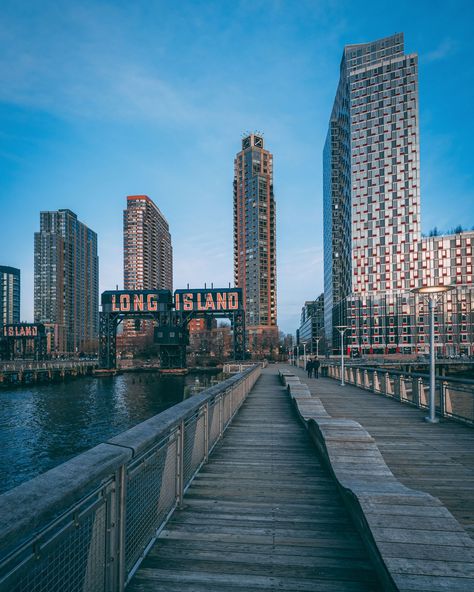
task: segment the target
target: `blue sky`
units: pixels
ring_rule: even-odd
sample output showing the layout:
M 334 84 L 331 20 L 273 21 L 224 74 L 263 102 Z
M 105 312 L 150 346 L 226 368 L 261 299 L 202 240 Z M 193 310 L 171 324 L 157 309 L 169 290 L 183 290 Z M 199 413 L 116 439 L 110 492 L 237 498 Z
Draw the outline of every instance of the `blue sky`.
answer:
M 70 208 L 99 235 L 100 290 L 122 286 L 122 212 L 127 194 L 149 194 L 168 219 L 173 238 L 175 287 L 228 284 L 232 279 L 232 193 L 233 159 L 244 131 L 264 131 L 266 147 L 274 153 L 274 180 L 277 208 L 278 319 L 281 330 L 292 333 L 298 325 L 301 305 L 322 292 L 322 152 L 343 46 L 404 31 L 406 51 L 419 53 L 422 208 L 422 230 L 474 224 L 473 122 L 474 48 L 472 42 L 473 2 L 383 2 L 250 0 L 190 1 L 37 2 L 1 0 L 0 9 L 0 263 L 22 269 L 22 318 L 29 321 L 33 315 L 33 232 L 39 228 L 39 210 Z

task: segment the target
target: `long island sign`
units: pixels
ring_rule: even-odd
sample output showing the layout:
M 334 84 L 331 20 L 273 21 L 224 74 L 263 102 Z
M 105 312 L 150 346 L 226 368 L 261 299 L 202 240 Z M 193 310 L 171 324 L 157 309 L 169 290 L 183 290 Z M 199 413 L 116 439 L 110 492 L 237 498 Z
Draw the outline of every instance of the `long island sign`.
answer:
M 127 313 L 131 314 L 150 313 L 164 312 L 168 311 L 172 304 L 171 296 L 171 292 L 167 290 L 117 290 L 103 292 L 101 297 L 102 311 L 108 313 Z
M 225 288 L 221 289 L 190 289 L 176 290 L 172 300 L 172 293 L 167 290 L 120 290 L 103 292 L 101 300 L 102 312 L 109 313 L 130 314 L 135 315 L 170 311 L 173 307 L 177 312 L 183 312 L 227 314 L 242 310 L 243 306 L 242 290 L 238 288 Z
M 232 313 L 243 308 L 241 289 L 229 288 L 227 289 L 212 289 L 176 290 L 174 296 L 174 306 L 176 311 L 190 312 L 215 313 Z

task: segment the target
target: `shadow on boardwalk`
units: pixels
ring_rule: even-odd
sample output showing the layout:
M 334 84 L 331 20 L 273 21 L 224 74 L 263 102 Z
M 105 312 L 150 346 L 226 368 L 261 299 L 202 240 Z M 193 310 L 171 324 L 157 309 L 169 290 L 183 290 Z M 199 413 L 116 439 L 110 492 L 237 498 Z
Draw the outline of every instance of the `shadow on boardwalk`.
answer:
M 184 499 L 184 508 L 176 512 L 138 571 L 127 590 L 131 592 L 164 591 L 223 592 L 265 590 L 339 592 L 380 590 L 374 571 L 362 542 L 351 522 L 334 482 L 321 464 L 306 432 L 295 416 L 286 392 L 280 385 L 274 367 L 264 372 L 209 461 L 193 482 Z
M 321 400 L 327 412 L 334 418 L 348 418 L 359 422 L 373 437 L 385 460 L 395 476 L 406 486 L 429 493 L 440 499 L 470 535 L 474 539 L 474 429 L 450 420 L 441 420 L 439 424 L 428 424 L 423 420 L 427 412 L 349 385 L 341 387 L 338 381 L 331 379 L 308 379 L 305 372 L 292 366 L 285 366 L 300 377 L 308 386 L 311 392 Z

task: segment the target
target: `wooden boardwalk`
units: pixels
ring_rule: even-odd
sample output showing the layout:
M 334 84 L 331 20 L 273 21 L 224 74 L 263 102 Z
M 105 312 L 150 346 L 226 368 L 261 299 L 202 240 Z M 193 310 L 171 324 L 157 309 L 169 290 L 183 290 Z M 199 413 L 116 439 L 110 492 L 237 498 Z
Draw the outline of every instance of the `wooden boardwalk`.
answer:
M 441 420 L 439 424 L 429 424 L 424 421 L 427 412 L 379 395 L 348 385 L 341 387 L 338 381 L 331 379 L 306 379 L 306 372 L 291 366 L 285 366 L 307 383 L 311 392 L 321 400 L 326 410 L 332 417 L 353 419 L 361 424 L 375 440 L 387 464 L 400 482 L 409 487 L 429 493 L 440 499 L 470 535 L 474 539 L 474 428 L 449 420 Z
M 375 573 L 361 539 L 352 524 L 334 483 L 319 461 L 314 448 L 305 430 L 297 419 L 286 392 L 280 385 L 274 367 L 264 372 L 208 462 L 193 482 L 184 499 L 184 508 L 176 512 L 127 588 L 128 592 L 236 592 L 264 590 L 323 592 L 370 591 L 380 590 Z

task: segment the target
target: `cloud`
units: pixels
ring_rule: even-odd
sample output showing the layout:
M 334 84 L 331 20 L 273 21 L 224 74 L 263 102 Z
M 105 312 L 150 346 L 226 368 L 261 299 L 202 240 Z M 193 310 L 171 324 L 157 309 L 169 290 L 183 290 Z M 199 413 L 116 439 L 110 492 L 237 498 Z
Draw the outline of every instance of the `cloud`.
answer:
M 457 43 L 453 39 L 449 38 L 445 38 L 436 48 L 425 54 L 421 56 L 423 63 L 432 63 L 440 61 L 456 53 L 457 49 Z

